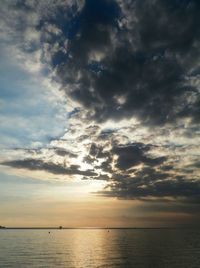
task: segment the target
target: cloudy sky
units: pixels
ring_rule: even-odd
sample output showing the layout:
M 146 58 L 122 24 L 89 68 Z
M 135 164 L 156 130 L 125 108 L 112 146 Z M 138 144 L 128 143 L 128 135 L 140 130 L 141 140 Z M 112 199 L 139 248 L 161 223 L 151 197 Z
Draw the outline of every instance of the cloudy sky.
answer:
M 73 227 L 83 226 L 118 227 L 142 227 L 199 225 L 200 221 L 200 46 L 200 2 L 196 0 L 64 0 L 2 0 L 0 10 L 0 205 L 0 224 L 8 226 L 57 226 L 61 225 Z

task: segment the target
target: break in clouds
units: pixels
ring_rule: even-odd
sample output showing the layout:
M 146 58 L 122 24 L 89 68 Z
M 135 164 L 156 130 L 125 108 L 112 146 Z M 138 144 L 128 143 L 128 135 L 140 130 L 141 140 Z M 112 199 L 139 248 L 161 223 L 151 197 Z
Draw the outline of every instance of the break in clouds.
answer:
M 148 199 L 159 198 L 178 199 L 184 201 L 199 202 L 200 194 L 200 185 L 199 174 L 200 168 L 199 149 L 200 99 L 200 3 L 196 0 L 158 0 L 148 1 L 130 0 L 126 1 L 116 0 L 77 0 L 39 1 L 35 0 L 19 1 L 3 1 L 1 11 L 2 21 L 0 27 L 2 44 L 29 59 L 33 60 L 31 64 L 35 64 L 36 60 L 40 62 L 42 73 L 58 84 L 66 99 L 66 109 L 68 125 L 64 135 L 51 140 L 45 148 L 38 148 L 5 150 L 1 165 L 19 169 L 25 169 L 33 171 L 44 171 L 66 179 L 78 177 L 87 180 L 104 180 L 108 184 L 99 194 L 126 199 Z

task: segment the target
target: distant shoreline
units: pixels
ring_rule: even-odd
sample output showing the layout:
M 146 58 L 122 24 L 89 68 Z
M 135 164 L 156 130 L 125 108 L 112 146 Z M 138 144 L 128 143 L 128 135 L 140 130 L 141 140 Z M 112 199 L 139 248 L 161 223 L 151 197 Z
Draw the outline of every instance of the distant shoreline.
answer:
M 165 229 L 200 229 L 200 227 L 61 227 L 63 228 L 55 227 L 2 227 L 4 228 L 0 228 L 0 230 L 61 230 L 59 231 L 66 230 L 102 230 L 100 229 L 105 230 L 147 230 L 156 229 L 160 230 Z

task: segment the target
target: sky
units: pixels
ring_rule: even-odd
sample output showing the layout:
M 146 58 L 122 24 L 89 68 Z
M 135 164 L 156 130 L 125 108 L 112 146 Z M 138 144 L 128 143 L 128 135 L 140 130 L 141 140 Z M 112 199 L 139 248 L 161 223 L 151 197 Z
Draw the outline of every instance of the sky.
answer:
M 200 222 L 200 58 L 200 1 L 194 0 L 71 0 L 2 0 L 0 10 L 0 203 L 0 225 L 10 226 L 57 226 L 62 225 L 68 227 L 154 227 L 199 226 Z

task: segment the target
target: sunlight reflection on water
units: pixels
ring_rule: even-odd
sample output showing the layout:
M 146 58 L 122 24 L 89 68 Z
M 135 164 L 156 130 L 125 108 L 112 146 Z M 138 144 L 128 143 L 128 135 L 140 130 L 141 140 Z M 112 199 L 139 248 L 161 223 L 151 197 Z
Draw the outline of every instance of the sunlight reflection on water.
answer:
M 49 267 L 84 268 L 109 267 L 113 268 L 117 267 L 160 268 L 175 268 L 177 267 L 186 268 L 200 267 L 200 230 L 194 230 L 158 229 L 134 229 L 130 230 L 116 229 L 109 230 L 103 229 L 70 229 L 68 230 L 50 230 L 50 235 L 48 230 L 0 230 L 0 267 L 28 268 Z

